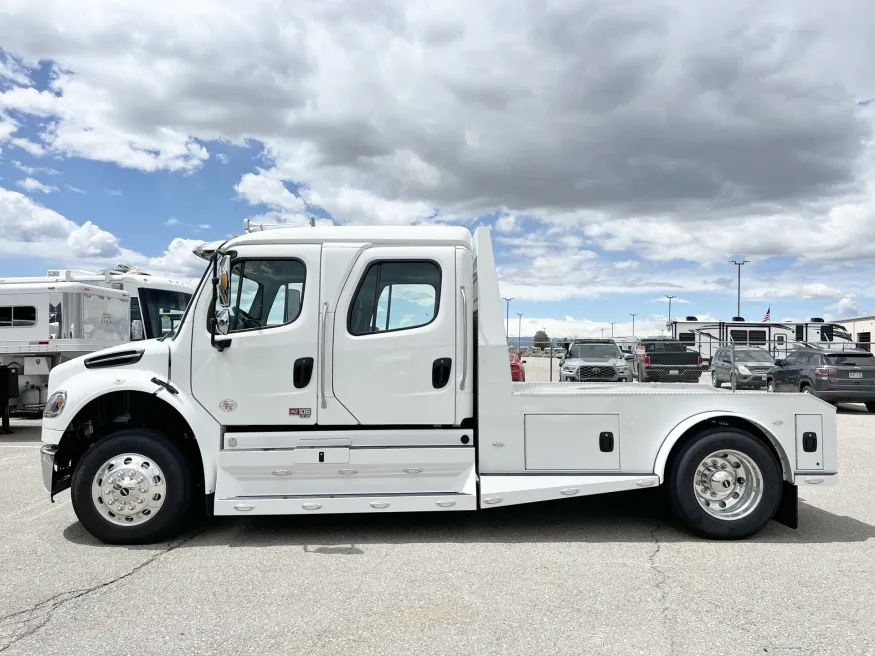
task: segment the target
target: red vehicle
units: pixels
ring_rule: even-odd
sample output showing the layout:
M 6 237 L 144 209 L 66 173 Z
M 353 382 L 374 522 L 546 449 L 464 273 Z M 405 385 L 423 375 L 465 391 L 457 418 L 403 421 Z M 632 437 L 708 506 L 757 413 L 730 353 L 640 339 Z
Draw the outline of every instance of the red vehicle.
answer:
M 511 353 L 509 354 L 511 375 L 512 381 L 517 382 L 525 382 L 525 360 L 521 360 L 517 354 Z

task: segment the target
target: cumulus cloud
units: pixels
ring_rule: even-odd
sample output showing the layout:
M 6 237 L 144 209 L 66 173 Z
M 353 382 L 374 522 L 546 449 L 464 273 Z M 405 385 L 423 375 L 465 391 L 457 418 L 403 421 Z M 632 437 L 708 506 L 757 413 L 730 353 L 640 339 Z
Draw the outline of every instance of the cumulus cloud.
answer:
M 58 191 L 57 187 L 46 185 L 36 179 L 31 177 L 28 177 L 15 183 L 22 188 L 29 192 L 52 193 L 50 192 Z
M 852 297 L 842 297 L 837 303 L 825 306 L 825 309 L 835 314 L 836 318 L 848 318 L 861 315 L 861 308 L 858 300 Z
M 118 241 L 114 235 L 101 229 L 90 221 L 86 221 L 86 223 L 76 228 L 68 235 L 67 242 L 74 256 L 82 258 L 94 258 L 116 257 L 120 252 Z

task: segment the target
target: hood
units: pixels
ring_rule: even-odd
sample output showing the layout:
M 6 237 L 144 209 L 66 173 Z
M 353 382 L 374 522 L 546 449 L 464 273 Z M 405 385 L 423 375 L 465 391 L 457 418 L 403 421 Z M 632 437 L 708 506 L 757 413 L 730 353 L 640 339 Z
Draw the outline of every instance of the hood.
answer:
M 603 357 L 597 358 L 593 357 L 589 358 L 569 358 L 565 360 L 563 366 L 573 365 L 574 366 L 597 366 L 601 365 L 608 366 L 620 366 L 628 363 L 627 362 L 624 357 L 616 356 L 618 357 Z
M 107 369 L 122 369 L 134 367 L 148 370 L 162 377 L 167 377 L 169 365 L 169 346 L 155 339 L 132 342 L 108 348 L 81 356 L 52 368 L 49 379 L 49 394 L 63 387 L 66 381 L 76 375 L 86 371 L 101 372 Z

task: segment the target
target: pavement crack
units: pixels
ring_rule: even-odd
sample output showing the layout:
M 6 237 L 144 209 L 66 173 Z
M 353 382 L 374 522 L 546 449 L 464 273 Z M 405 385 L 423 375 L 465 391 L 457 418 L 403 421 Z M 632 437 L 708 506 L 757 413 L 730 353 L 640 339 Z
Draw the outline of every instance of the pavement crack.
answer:
M 57 610 L 69 602 L 102 590 L 132 576 L 165 555 L 189 542 L 204 533 L 205 529 L 183 538 L 176 542 L 171 541 L 166 547 L 131 569 L 109 580 L 91 587 L 59 593 L 21 610 L 0 617 L 0 653 L 6 650 L 11 646 L 41 630 L 49 621 Z
M 657 523 L 650 531 L 650 536 L 654 544 L 654 548 L 648 556 L 649 565 L 655 576 L 655 586 L 657 593 L 661 611 L 662 621 L 665 628 L 669 643 L 669 654 L 676 654 L 673 626 L 673 622 L 670 616 L 670 607 L 667 600 L 666 588 L 667 575 L 663 568 L 657 564 L 656 560 L 661 551 L 662 544 L 657 536 L 657 532 L 661 529 L 661 524 Z

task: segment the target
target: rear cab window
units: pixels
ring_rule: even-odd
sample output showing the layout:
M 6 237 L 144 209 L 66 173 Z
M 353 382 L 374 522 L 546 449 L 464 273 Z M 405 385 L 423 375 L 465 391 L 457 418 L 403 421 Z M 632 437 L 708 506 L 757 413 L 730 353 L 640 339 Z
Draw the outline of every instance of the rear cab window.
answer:
M 417 328 L 434 322 L 438 312 L 441 286 L 441 269 L 436 262 L 425 260 L 410 261 L 378 261 L 370 264 L 353 298 L 348 316 L 348 331 L 351 335 L 358 336 Z

